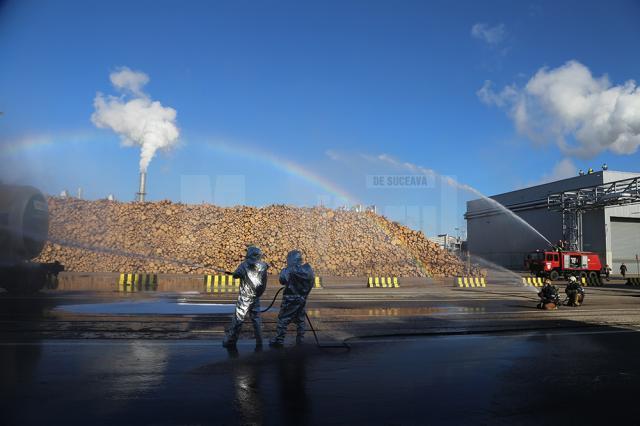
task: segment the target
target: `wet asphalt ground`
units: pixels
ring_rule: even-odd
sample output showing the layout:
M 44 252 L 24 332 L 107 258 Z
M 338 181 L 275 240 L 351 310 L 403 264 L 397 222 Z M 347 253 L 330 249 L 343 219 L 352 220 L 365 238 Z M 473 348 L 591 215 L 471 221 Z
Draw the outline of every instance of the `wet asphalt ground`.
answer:
M 548 312 L 535 309 L 535 290 L 505 283 L 481 289 L 459 289 L 443 285 L 395 289 L 365 289 L 355 285 L 313 291 L 308 312 L 324 344 L 346 343 L 347 348 L 318 349 L 309 331 L 305 346 L 256 350 L 248 326 L 236 351 L 227 351 L 219 345 L 234 295 L 149 293 L 71 292 L 51 291 L 25 298 L 0 293 L 0 424 L 404 424 L 637 424 L 640 408 L 636 402 L 640 383 L 640 290 L 616 284 L 601 288 L 588 288 L 585 306 Z M 275 311 L 264 314 L 265 336 L 273 335 Z M 262 299 L 265 307 L 273 294 L 273 288 Z

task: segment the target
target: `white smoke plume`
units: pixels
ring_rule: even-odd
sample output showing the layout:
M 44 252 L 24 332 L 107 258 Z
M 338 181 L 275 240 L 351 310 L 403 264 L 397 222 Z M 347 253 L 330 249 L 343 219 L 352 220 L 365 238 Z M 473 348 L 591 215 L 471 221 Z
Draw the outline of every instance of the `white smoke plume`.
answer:
M 640 90 L 635 81 L 630 80 L 621 85 L 612 85 L 607 76 L 595 78 L 586 66 L 576 61 L 570 61 L 555 69 L 541 68 L 522 89 L 514 85 L 507 86 L 498 92 L 493 91 L 491 82 L 487 80 L 477 94 L 482 102 L 506 109 L 513 121 L 518 132 L 537 142 L 554 141 L 567 156 L 589 157 L 607 150 L 617 154 L 634 154 L 640 146 Z
M 91 117 L 92 122 L 99 128 L 109 128 L 119 135 L 124 146 L 140 146 L 141 150 L 140 161 L 140 171 L 145 173 L 157 150 L 166 150 L 177 144 L 179 136 L 179 130 L 176 123 L 176 109 L 165 107 L 158 101 L 153 101 L 142 90 L 143 86 L 150 81 L 148 75 L 138 71 L 133 71 L 125 66 L 110 74 L 111 83 L 122 94 L 118 97 L 109 95 L 105 96 L 98 91 L 94 100 L 94 112 Z
M 143 97 L 145 96 L 141 89 L 145 85 L 149 82 L 149 78 L 146 73 L 133 71 L 126 67 L 122 67 L 117 71 L 110 74 L 110 80 L 114 87 L 120 90 L 128 90 L 139 97 Z

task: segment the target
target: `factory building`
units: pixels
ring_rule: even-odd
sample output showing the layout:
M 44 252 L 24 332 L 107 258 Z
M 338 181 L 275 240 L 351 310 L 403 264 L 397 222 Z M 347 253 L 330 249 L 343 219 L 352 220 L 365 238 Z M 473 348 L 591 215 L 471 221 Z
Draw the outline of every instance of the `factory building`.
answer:
M 490 197 L 523 219 L 553 243 L 567 239 L 567 216 L 563 221 L 563 212 L 552 210 L 550 201 L 578 196 L 583 207 L 580 220 L 579 242 L 583 250 L 598 253 L 603 261 L 611 266 L 613 273 L 618 273 L 621 262 L 626 264 L 630 273 L 637 273 L 636 255 L 640 255 L 640 206 L 637 202 L 640 173 L 603 170 L 509 192 Z M 525 255 L 537 249 L 545 250 L 549 245 L 530 228 L 489 200 L 477 199 L 468 202 L 465 217 L 467 221 L 468 251 L 472 254 L 509 269 L 523 269 Z M 588 196 L 597 201 L 589 205 Z

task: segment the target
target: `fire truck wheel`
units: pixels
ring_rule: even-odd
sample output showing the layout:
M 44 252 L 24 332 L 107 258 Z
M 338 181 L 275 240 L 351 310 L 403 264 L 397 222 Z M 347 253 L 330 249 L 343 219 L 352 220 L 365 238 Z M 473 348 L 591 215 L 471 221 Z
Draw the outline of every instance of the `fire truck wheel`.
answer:
M 588 280 L 590 284 L 594 282 L 596 286 L 600 286 L 603 284 L 602 283 L 598 275 L 595 271 L 590 271 L 588 275 Z
M 559 279 L 559 273 L 556 271 L 554 270 L 550 272 L 549 277 L 552 281 L 555 281 Z

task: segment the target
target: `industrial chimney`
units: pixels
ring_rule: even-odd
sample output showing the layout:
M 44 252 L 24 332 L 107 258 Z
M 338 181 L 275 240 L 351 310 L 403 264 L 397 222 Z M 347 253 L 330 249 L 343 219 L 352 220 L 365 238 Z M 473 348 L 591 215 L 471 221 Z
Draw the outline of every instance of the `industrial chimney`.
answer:
M 142 202 L 146 201 L 145 200 L 146 190 L 146 172 L 141 172 L 140 175 L 139 186 L 139 190 L 137 194 L 137 201 Z

